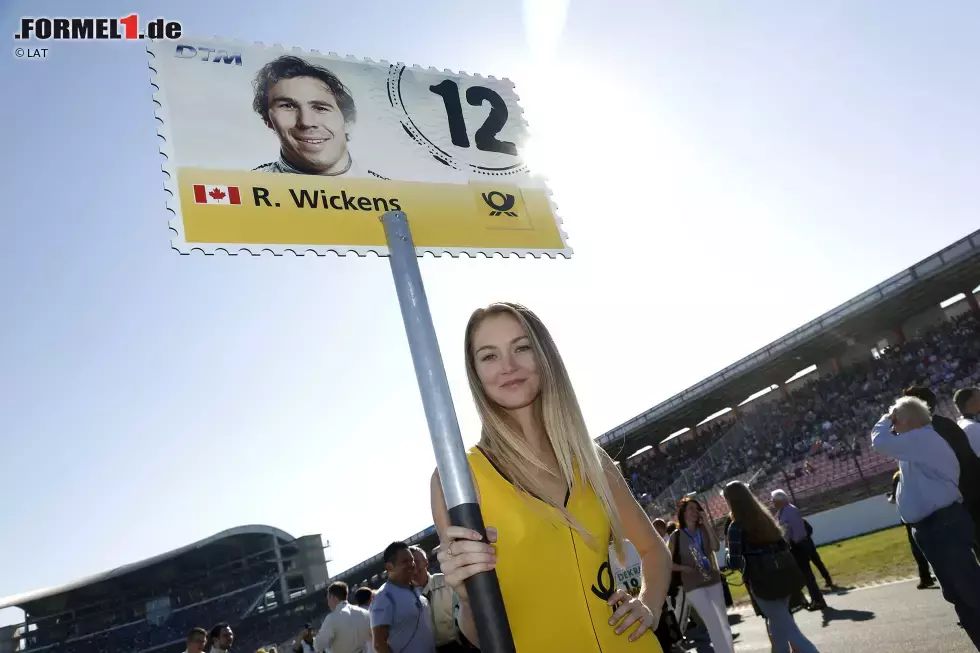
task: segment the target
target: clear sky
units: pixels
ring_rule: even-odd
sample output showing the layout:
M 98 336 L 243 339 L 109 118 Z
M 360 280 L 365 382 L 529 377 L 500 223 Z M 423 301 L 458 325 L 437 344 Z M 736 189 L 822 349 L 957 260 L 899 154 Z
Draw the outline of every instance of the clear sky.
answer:
M 140 45 L 51 43 L 46 61 L 16 60 L 11 35 L 20 15 L 161 15 L 183 21 L 186 31 L 511 77 L 516 83 L 535 139 L 527 157 L 549 178 L 575 253 L 573 260 L 425 259 L 422 268 L 465 440 L 474 443 L 479 431 L 464 379 L 462 329 L 472 308 L 500 299 L 520 301 L 540 313 L 558 340 L 594 437 L 972 231 L 978 226 L 980 5 L 970 0 L 924 3 L 917 0 L 825 0 L 819 3 L 536 0 L 485 3 L 438 0 L 328 3 L 321 0 L 210 2 L 125 0 L 98 2 L 5 1 L 0 7 L 0 35 L 10 51 L 1 57 L 0 170 L 3 191 L 0 319 L 0 433 L 5 471 L 0 596 L 50 586 L 168 550 L 236 525 L 265 522 L 297 535 L 320 532 L 331 544 L 331 573 L 340 571 L 429 525 L 428 477 L 435 464 L 386 259 L 183 257 L 170 250 L 147 60 Z

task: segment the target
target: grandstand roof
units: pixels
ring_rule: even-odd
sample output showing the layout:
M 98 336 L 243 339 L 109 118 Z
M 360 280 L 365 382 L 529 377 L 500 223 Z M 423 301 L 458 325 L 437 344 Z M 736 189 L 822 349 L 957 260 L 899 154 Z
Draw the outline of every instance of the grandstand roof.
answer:
M 974 287 L 980 280 L 980 229 L 825 314 L 601 436 L 597 441 L 620 461 L 642 446 L 658 444 L 674 432 L 695 425 L 711 414 L 739 404 L 752 394 L 775 383 L 782 383 L 807 366 L 843 353 L 863 336 L 893 328 L 952 296 Z
M 0 609 L 18 607 L 30 613 L 45 612 L 61 603 L 57 598 L 78 591 L 111 581 L 119 579 L 206 548 L 209 555 L 218 555 L 230 546 L 237 551 L 254 547 L 253 541 L 260 535 L 264 541 L 270 536 L 274 536 L 283 543 L 291 543 L 296 539 L 284 531 L 274 527 L 263 525 L 247 525 L 228 529 L 188 545 L 136 562 L 128 564 L 58 586 L 15 595 L 0 599 Z

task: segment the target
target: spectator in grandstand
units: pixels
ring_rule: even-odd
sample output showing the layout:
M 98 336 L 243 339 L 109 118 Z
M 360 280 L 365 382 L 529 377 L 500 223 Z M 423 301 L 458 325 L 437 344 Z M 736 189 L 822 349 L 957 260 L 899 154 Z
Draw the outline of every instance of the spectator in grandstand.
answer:
M 373 633 L 373 643 L 376 653 L 434 653 L 435 645 L 429 617 L 429 607 L 427 599 L 412 588 L 412 580 L 415 575 L 415 561 L 408 545 L 403 542 L 393 542 L 384 550 L 383 557 L 388 579 L 377 592 L 370 611 L 370 621 Z
M 203 628 L 197 627 L 194 628 L 188 633 L 186 641 L 186 649 L 185 653 L 203 653 L 208 640 L 208 633 Z
M 293 653 L 317 653 L 318 649 L 314 646 L 314 630 L 312 624 L 308 623 L 304 623 L 299 635 L 293 644 Z
M 880 407 L 912 383 L 928 382 L 938 394 L 952 394 L 956 389 L 980 383 L 980 323 L 975 315 L 969 314 L 948 321 L 879 353 L 878 357 L 850 365 L 836 373 L 819 377 L 815 375 L 784 398 L 764 405 L 748 406 L 735 421 L 718 422 L 698 428 L 694 438 L 684 442 L 670 441 L 662 450 L 658 447 L 624 462 L 624 472 L 634 477 L 633 487 L 643 502 L 655 500 L 680 477 L 685 478 L 685 489 L 703 490 L 749 470 L 764 469 L 767 476 L 788 467 L 803 472 L 809 459 L 813 473 L 809 478 L 821 477 L 821 461 L 860 455 L 868 424 L 880 417 Z M 676 500 L 672 498 L 654 516 L 672 512 Z M 818 454 L 808 454 L 819 441 Z M 710 457 L 706 455 L 708 449 L 717 444 Z M 765 476 L 755 484 L 764 484 Z
M 354 593 L 354 598 L 353 603 L 357 606 L 366 609 L 370 607 L 374 597 L 374 591 L 368 587 L 359 587 Z
M 209 650 L 212 653 L 225 653 L 230 650 L 234 642 L 234 634 L 229 624 L 224 622 L 215 625 L 208 634 Z
M 913 557 L 916 563 L 920 580 L 917 589 L 927 589 L 933 587 L 935 582 L 930 572 L 930 567 L 928 561 L 917 544 L 913 536 L 911 524 L 902 520 L 906 530 L 908 539 Z M 891 491 L 886 496 L 889 503 L 896 503 L 896 497 L 901 474 L 901 471 L 896 471 L 893 478 Z
M 875 450 L 898 459 L 901 477 L 897 492 L 897 504 L 902 519 L 912 525 L 914 538 L 931 565 L 941 586 L 944 598 L 954 605 L 961 624 L 980 651 L 980 567 L 973 549 L 977 542 L 973 520 L 963 504 L 959 486 L 960 468 L 952 448 L 936 431 L 932 424 L 932 415 L 927 404 L 917 397 L 901 397 L 872 429 L 871 442 Z
M 716 557 L 720 544 L 711 526 L 705 518 L 704 510 L 696 498 L 686 497 L 679 502 L 677 513 L 678 529 L 671 535 L 668 544 L 672 559 L 680 561 L 672 564 L 672 570 L 680 573 L 682 585 L 686 597 L 695 610 L 707 629 L 714 652 L 734 652 L 733 638 L 728 619 L 720 573 Z M 681 632 L 685 631 L 687 624 L 682 621 L 680 625 Z
M 790 502 L 789 497 L 783 489 L 775 489 L 771 495 L 776 512 L 776 519 L 784 529 L 785 534 L 790 544 L 790 548 L 803 573 L 809 595 L 810 610 L 821 610 L 827 608 L 827 604 L 817 583 L 811 567 L 811 562 L 817 555 L 816 548 L 807 530 L 802 514 L 798 508 Z M 821 561 L 818 566 L 822 572 L 828 588 L 833 588 L 834 586 L 829 574 Z
M 772 653 L 790 653 L 791 649 L 799 653 L 817 653 L 816 647 L 800 630 L 789 609 L 790 596 L 802 585 L 796 571 L 789 573 L 780 570 L 780 566 L 769 563 L 785 553 L 787 546 L 781 527 L 743 482 L 734 481 L 725 486 L 724 495 L 730 509 L 731 523 L 728 530 L 726 546 L 728 568 L 741 570 L 748 590 L 766 621 L 772 644 Z
M 465 328 L 464 347 L 468 381 L 483 426 L 479 444 L 468 451 L 468 459 L 488 527 L 487 542 L 474 530 L 450 525 L 438 471 L 433 473 L 431 488 L 433 517 L 442 542 L 438 557 L 447 580 L 460 598 L 459 624 L 466 639 L 479 646 L 464 579 L 495 568 L 518 651 L 575 651 L 579 653 L 637 653 L 634 641 L 644 641 L 648 650 L 659 650 L 653 631 L 668 590 L 670 555 L 610 457 L 590 438 L 566 369 L 550 333 L 535 314 L 521 305 L 500 302 L 474 312 Z M 623 539 L 629 539 L 640 554 L 643 581 L 639 598 L 615 586 L 608 562 L 611 537 L 620 562 L 625 558 Z M 547 594 L 527 589 L 530 578 Z
M 313 642 L 314 652 L 327 651 L 331 653 L 363 653 L 372 651 L 372 632 L 368 610 L 348 604 L 348 586 L 342 582 L 334 582 L 327 588 L 327 601 L 330 611 L 325 618 Z
M 417 545 L 410 547 L 414 557 L 416 572 L 412 583 L 429 602 L 431 625 L 438 653 L 452 653 L 463 650 L 459 643 L 458 630 L 455 624 L 454 613 L 454 591 L 447 583 L 443 573 L 430 574 L 428 570 L 429 566 L 428 557 L 423 549 Z
M 969 387 L 958 390 L 954 396 L 954 403 L 961 416 L 957 423 L 966 434 L 975 453 L 980 454 L 980 387 Z
M 660 537 L 666 541 L 668 537 L 667 525 L 663 518 L 655 518 L 652 523 L 655 530 Z

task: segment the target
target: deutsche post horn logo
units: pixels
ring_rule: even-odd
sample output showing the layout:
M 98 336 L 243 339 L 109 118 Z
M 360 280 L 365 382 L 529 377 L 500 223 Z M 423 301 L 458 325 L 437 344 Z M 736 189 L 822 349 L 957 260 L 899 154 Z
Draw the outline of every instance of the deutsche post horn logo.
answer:
M 483 193 L 482 197 L 486 204 L 494 209 L 488 214 L 492 216 L 499 216 L 502 214 L 516 218 L 518 214 L 512 210 L 515 205 L 515 196 L 512 194 L 504 194 L 498 191 L 493 191 L 489 193 Z

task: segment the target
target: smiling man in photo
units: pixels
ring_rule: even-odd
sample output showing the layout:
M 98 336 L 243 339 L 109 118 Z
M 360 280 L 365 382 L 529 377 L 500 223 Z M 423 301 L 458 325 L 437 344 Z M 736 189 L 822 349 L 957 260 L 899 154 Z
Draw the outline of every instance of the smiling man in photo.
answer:
M 253 84 L 254 93 L 253 108 L 268 127 L 276 133 L 280 143 L 280 156 L 278 160 L 258 166 L 255 170 L 265 172 L 334 176 L 366 176 L 356 166 L 348 149 L 350 133 L 356 118 L 356 107 L 350 92 L 335 74 L 325 68 L 310 63 L 298 57 L 286 55 L 265 64 L 257 74 Z M 379 176 L 368 170 L 367 175 Z

